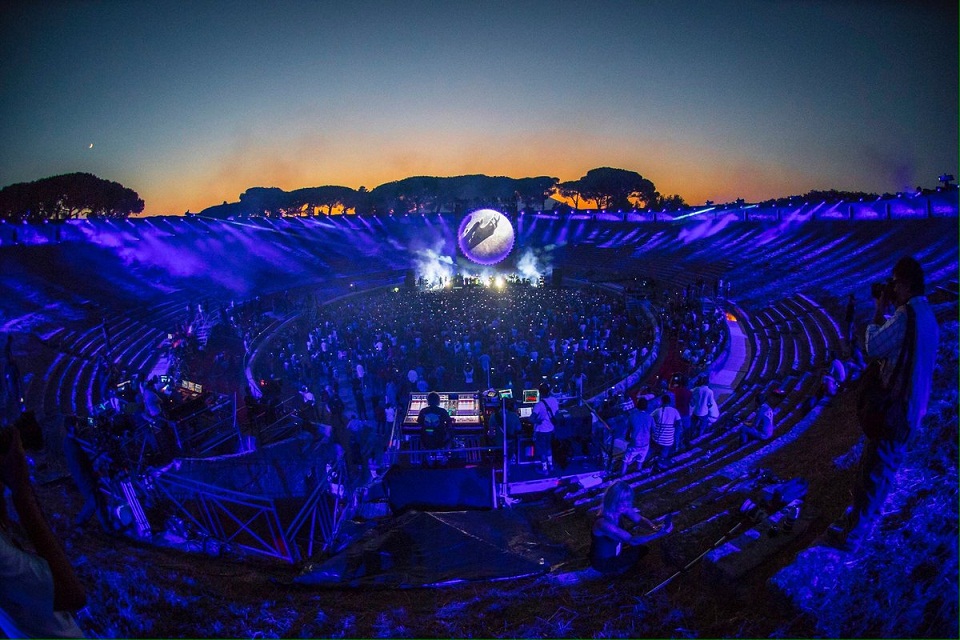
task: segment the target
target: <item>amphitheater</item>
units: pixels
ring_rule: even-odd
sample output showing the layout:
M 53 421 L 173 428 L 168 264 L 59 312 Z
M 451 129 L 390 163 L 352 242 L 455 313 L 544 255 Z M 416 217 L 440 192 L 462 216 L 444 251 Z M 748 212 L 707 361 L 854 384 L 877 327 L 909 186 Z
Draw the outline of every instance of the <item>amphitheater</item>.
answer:
M 515 273 L 522 255 L 554 286 L 596 288 L 629 300 L 640 281 L 653 282 L 664 292 L 722 279 L 732 284 L 729 296 L 709 300 L 725 312 L 730 332 L 713 378 L 720 403 L 720 427 L 695 441 L 664 471 L 645 468 L 620 477 L 606 469 L 546 485 L 472 512 L 392 511 L 374 482 L 349 495 L 309 485 L 303 460 L 320 455 L 316 435 L 287 398 L 259 425 L 255 445 L 237 425 L 254 421 L 241 397 L 259 386 L 267 357 L 319 306 L 375 290 L 405 290 L 413 277 L 437 265 L 436 255 L 456 255 L 451 214 L 219 220 L 197 217 L 91 221 L 0 230 L 0 305 L 3 327 L 22 378 L 22 403 L 44 429 L 46 444 L 33 469 L 56 528 L 91 592 L 91 604 L 77 619 L 92 636 L 559 636 L 957 636 L 957 491 L 956 424 L 958 248 L 956 192 L 939 197 L 783 209 L 729 207 L 675 220 L 621 219 L 617 216 L 525 214 L 514 219 L 517 239 L 511 259 L 474 274 Z M 855 294 L 858 333 L 872 313 L 869 285 L 886 279 L 898 256 L 913 255 L 926 270 L 927 290 L 941 327 L 941 351 L 930 414 L 871 540 L 854 558 L 822 545 L 822 534 L 847 503 L 861 438 L 852 412 L 856 382 L 830 403 L 813 400 L 829 353 L 848 349 L 841 329 L 847 294 Z M 196 382 L 216 392 L 188 455 L 151 466 L 131 451 L 124 478 L 107 487 L 117 515 L 134 520 L 122 535 L 68 530 L 79 501 L 60 458 L 59 431 L 64 416 L 95 416 L 111 396 L 119 375 L 175 375 L 165 343 L 199 306 L 205 310 L 254 308 L 263 312 L 228 375 Z M 606 487 L 617 478 L 629 482 L 645 515 L 673 514 L 674 534 L 656 544 L 643 574 L 612 583 L 585 572 L 589 525 Z M 402 536 L 430 536 L 438 554 L 474 557 L 454 568 L 425 553 L 429 576 L 370 572 L 332 582 L 315 578 L 351 545 Z M 777 426 L 774 439 L 741 446 L 734 427 L 747 418 L 759 390 L 770 396 Z M 658 353 L 623 388 L 669 375 L 670 345 L 658 324 L 657 297 L 640 302 L 656 331 Z M 737 513 L 746 498 L 772 499 L 769 517 L 746 521 Z M 195 338 L 203 345 L 216 339 L 212 319 Z M 737 365 L 724 376 L 715 375 L 726 362 Z

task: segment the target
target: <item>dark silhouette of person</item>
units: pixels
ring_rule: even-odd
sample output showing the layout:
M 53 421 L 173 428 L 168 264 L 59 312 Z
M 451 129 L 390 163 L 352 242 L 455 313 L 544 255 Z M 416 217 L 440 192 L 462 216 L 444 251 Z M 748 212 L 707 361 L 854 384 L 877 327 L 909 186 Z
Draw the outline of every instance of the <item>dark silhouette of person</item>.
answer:
M 108 532 L 112 530 L 109 518 L 105 499 L 99 490 L 99 483 L 92 461 L 76 435 L 76 417 L 69 416 L 64 418 L 64 429 L 63 450 L 68 468 L 80 493 L 84 500 L 81 510 L 72 523 L 77 527 L 83 526 L 95 513 L 104 530 Z
M 421 409 L 418 415 L 417 422 L 421 429 L 421 445 L 425 449 L 434 451 L 447 448 L 449 442 L 449 430 L 451 419 L 447 410 L 440 406 L 440 396 L 435 392 L 430 392 L 427 397 L 427 406 Z M 445 461 L 443 454 L 431 453 L 428 459 L 430 463 L 441 463 Z
M 465 235 L 465 241 L 469 249 L 473 249 L 485 240 L 492 236 L 496 232 L 500 217 L 498 216 L 488 216 L 484 220 L 475 222 L 470 228 Z
M 939 338 L 939 329 L 933 309 L 925 295 L 924 269 L 913 257 L 905 256 L 894 265 L 889 283 L 873 294 L 875 313 L 865 333 L 865 352 L 867 357 L 881 362 L 881 380 L 892 405 L 887 408 L 882 433 L 867 436 L 861 455 L 853 492 L 853 502 L 842 517 L 828 529 L 828 539 L 835 547 L 854 553 L 870 534 L 881 515 L 884 501 L 895 486 L 897 473 L 905 455 L 911 447 L 928 446 L 914 438 L 927 409 L 933 382 Z M 892 307 L 895 313 L 887 319 L 886 312 Z
M 10 489 L 11 502 L 21 526 L 35 553 L 24 551 L 9 534 L 10 519 L 7 513 L 7 499 L 0 500 L 0 631 L 8 637 L 83 637 L 83 633 L 70 613 L 86 606 L 86 592 L 64 550 L 45 517 L 30 481 L 28 465 L 18 429 L 0 429 L 0 496 Z

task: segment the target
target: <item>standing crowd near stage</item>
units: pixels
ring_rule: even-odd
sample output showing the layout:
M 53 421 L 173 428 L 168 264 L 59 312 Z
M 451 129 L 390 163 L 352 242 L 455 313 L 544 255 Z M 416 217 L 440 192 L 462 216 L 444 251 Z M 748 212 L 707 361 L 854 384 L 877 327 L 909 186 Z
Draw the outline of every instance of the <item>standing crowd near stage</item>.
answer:
M 308 420 L 331 426 L 333 439 L 340 444 L 351 467 L 375 454 L 378 445 L 398 420 L 403 418 L 410 392 L 512 389 L 515 395 L 546 382 L 559 393 L 579 397 L 613 384 L 635 370 L 652 347 L 655 333 L 644 314 L 628 313 L 623 298 L 596 288 L 539 289 L 518 281 L 500 288 L 471 287 L 434 290 L 394 289 L 352 297 L 306 310 L 302 321 L 278 338 L 275 349 L 257 359 L 257 377 L 296 385 L 303 400 L 302 415 Z M 350 385 L 349 390 L 340 388 L 343 381 Z
M 656 333 L 646 314 L 626 307 L 629 299 L 598 288 L 545 288 L 507 279 L 502 287 L 454 286 L 431 290 L 406 287 L 353 295 L 325 304 L 315 294 L 287 292 L 216 307 L 204 301 L 187 306 L 186 320 L 174 329 L 167 345 L 177 380 L 195 375 L 211 390 L 235 375 L 242 355 L 251 356 L 262 331 L 295 311 L 300 316 L 271 339 L 252 364 L 263 396 L 246 392 L 241 422 L 251 437 L 295 408 L 308 425 L 325 425 L 351 470 L 377 456 L 393 426 L 403 419 L 410 392 L 512 389 L 514 394 L 549 383 L 554 395 L 588 398 L 610 389 L 649 359 Z M 590 444 L 594 455 L 619 443 L 625 465 L 666 464 L 716 423 L 720 410 L 705 374 L 729 343 L 724 312 L 719 304 L 731 283 L 715 282 L 711 298 L 703 280 L 661 295 L 659 319 L 664 338 L 676 346 L 676 359 L 664 379 L 629 391 L 635 403 L 629 413 L 622 411 L 624 396 L 605 398 L 599 410 L 614 428 L 596 428 Z M 639 414 L 655 414 L 660 422 L 648 435 L 633 426 Z M 206 324 L 209 334 L 207 349 L 198 349 L 198 329 Z M 161 385 L 141 375 L 139 382 L 159 393 Z M 762 437 L 772 426 L 759 432 L 743 430 L 742 437 Z M 162 422 L 162 414 L 149 419 Z
M 621 379 L 636 367 L 641 351 L 652 346 L 653 328 L 628 314 L 621 298 L 595 289 L 551 289 L 511 286 L 501 291 L 477 287 L 424 292 L 414 290 L 392 291 L 348 299 L 320 308 L 315 326 L 295 330 L 282 339 L 280 348 L 269 354 L 262 365 L 267 375 L 282 376 L 289 382 L 333 396 L 342 377 L 350 378 L 359 416 L 367 417 L 366 397 L 403 409 L 405 396 L 412 391 L 511 388 L 517 393 L 547 380 L 554 388 L 576 395 Z
M 554 394 L 589 398 L 632 374 L 653 346 L 654 332 L 642 313 L 628 313 L 624 298 L 597 288 L 535 288 L 522 281 L 508 282 L 503 288 L 475 286 L 434 289 L 396 288 L 350 296 L 326 305 L 311 293 L 287 293 L 204 310 L 204 303 L 188 306 L 188 320 L 174 332 L 170 348 L 177 362 L 189 362 L 183 343 L 194 344 L 197 325 L 221 326 L 249 356 L 257 336 L 271 323 L 299 310 L 300 318 L 272 338 L 273 349 L 263 351 L 253 366 L 266 398 L 247 394 L 244 421 L 251 436 L 296 406 L 306 423 L 327 425 L 351 469 L 376 456 L 391 428 L 403 418 L 410 392 L 512 389 L 515 394 L 548 383 Z M 675 345 L 677 359 L 664 378 L 630 390 L 631 403 L 622 395 L 605 397 L 599 409 L 609 425 L 595 425 L 592 450 L 623 455 L 622 472 L 647 465 L 661 468 L 714 428 L 721 414 L 706 373 L 728 345 L 726 317 L 720 304 L 731 283 L 715 282 L 712 298 L 701 278 L 687 286 L 662 295 L 659 319 L 664 338 Z M 732 426 L 743 443 L 771 438 L 774 430 L 773 412 L 765 395 L 758 395 L 749 422 Z M 236 358 L 223 358 L 220 352 L 207 369 L 215 380 L 223 368 L 235 369 Z M 292 394 L 297 400 L 282 410 L 278 404 Z M 544 471 L 551 466 L 543 455 Z

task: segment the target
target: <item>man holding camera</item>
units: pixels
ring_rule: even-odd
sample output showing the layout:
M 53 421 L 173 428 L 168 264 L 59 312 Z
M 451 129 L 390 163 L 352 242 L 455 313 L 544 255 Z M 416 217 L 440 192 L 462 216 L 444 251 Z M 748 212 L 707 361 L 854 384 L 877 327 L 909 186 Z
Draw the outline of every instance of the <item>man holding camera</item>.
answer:
M 911 257 L 903 257 L 895 264 L 890 282 L 873 285 L 872 292 L 875 304 L 875 314 L 866 331 L 865 351 L 868 358 L 882 360 L 881 377 L 884 389 L 893 397 L 899 394 L 905 399 L 906 412 L 905 419 L 897 429 L 887 429 L 879 436 L 866 439 L 854 491 L 853 503 L 832 533 L 835 543 L 844 549 L 855 551 L 871 529 L 891 488 L 907 446 L 926 412 L 931 389 L 938 342 L 938 325 L 932 309 L 924 294 L 924 273 L 920 264 Z M 896 310 L 888 320 L 884 314 L 892 305 Z

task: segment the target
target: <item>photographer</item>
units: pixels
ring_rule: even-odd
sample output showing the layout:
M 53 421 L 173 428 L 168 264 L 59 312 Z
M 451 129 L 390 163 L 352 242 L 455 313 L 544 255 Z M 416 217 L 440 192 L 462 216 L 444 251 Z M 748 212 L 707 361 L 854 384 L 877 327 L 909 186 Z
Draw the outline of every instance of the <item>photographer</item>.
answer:
M 86 605 L 86 594 L 63 549 L 43 515 L 29 479 L 26 460 L 18 431 L 14 429 L 1 429 L 0 434 L 0 536 L 0 628 L 9 637 L 84 637 L 69 611 L 81 609 Z M 36 555 L 24 551 L 13 540 L 6 511 L 5 487 L 12 492 L 12 502 L 23 531 L 35 550 Z
M 881 361 L 880 380 L 884 394 L 895 406 L 904 406 L 899 416 L 893 411 L 887 412 L 882 430 L 876 434 L 868 434 L 860 462 L 860 467 L 854 490 L 853 503 L 837 526 L 830 530 L 835 544 L 843 549 L 856 550 L 871 529 L 891 488 L 907 446 L 926 412 L 931 389 L 938 342 L 938 326 L 933 312 L 924 294 L 924 273 L 920 264 L 911 257 L 904 257 L 895 264 L 890 282 L 874 285 L 872 289 L 875 305 L 875 314 L 866 331 L 865 350 L 868 358 Z M 895 313 L 885 320 L 885 312 L 892 306 L 896 306 Z

